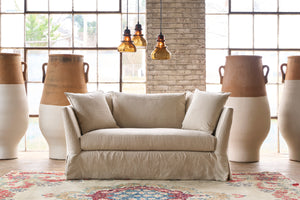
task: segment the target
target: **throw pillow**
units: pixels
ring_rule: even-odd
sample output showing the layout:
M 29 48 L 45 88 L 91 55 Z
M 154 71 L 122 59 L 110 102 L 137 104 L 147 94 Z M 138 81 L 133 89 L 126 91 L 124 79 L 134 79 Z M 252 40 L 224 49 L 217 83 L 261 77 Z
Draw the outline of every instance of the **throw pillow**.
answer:
M 230 94 L 231 93 L 219 93 L 199 91 L 197 88 L 194 93 L 193 98 L 183 121 L 182 126 L 183 129 L 189 129 L 196 130 L 205 131 L 210 134 L 213 133 L 223 108 Z
M 81 129 L 83 135 L 84 134 L 90 131 L 98 129 L 111 128 L 118 128 L 118 127 L 113 117 L 106 100 L 106 95 L 101 91 L 96 91 L 98 92 L 86 93 L 82 94 L 78 93 L 69 93 L 65 92 L 65 96 L 66 95 L 70 103 L 73 107 Z

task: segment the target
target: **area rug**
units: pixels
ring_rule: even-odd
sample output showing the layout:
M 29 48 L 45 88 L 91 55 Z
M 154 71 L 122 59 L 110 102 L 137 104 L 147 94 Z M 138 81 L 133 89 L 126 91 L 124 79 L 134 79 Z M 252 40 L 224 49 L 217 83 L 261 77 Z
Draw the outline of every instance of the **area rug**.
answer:
M 15 199 L 36 200 L 49 199 L 62 199 L 73 200 L 78 199 L 107 200 L 111 199 L 142 200 L 161 200 L 168 199 L 185 200 L 198 199 L 202 200 L 206 199 L 211 200 L 238 199 L 268 200 L 275 199 L 293 200 L 300 199 L 300 188 L 299 184 L 276 172 L 248 173 L 239 173 L 233 174 L 233 179 L 227 182 L 211 181 L 165 181 L 143 180 L 86 180 L 66 181 L 63 172 L 15 172 L 14 171 L 5 175 L 0 178 L 0 199 L 10 200 Z

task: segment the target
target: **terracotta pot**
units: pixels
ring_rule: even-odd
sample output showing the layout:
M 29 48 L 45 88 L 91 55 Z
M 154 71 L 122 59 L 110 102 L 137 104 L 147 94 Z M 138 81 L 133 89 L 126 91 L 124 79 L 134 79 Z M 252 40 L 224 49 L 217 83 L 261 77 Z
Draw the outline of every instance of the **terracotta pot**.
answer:
M 282 64 L 281 67 L 282 77 L 282 81 L 285 82 L 283 91 L 279 107 L 278 117 L 279 129 L 288 146 L 289 152 L 289 156 L 290 160 L 300 161 L 300 125 L 298 122 L 300 118 L 300 56 L 289 56 L 287 64 Z M 286 71 L 285 73 L 284 67 L 286 67 Z
M 269 71 L 269 67 L 265 65 L 262 65 L 262 56 L 227 56 L 225 66 L 221 66 L 219 69 L 221 83 L 223 92 L 232 92 L 225 106 L 233 107 L 234 111 L 233 120 L 229 139 L 228 154 L 230 160 L 237 162 L 254 162 L 259 161 L 259 154 L 260 148 L 269 131 L 270 125 L 270 112 L 268 100 L 267 98 L 265 85 L 267 82 L 267 76 Z M 224 77 L 222 74 L 222 68 L 224 71 Z M 266 69 L 266 75 L 264 75 L 264 69 Z
M 42 65 L 44 87 L 39 110 L 39 122 L 40 128 L 49 145 L 49 157 L 53 159 L 65 159 L 66 155 L 66 147 L 63 123 L 62 122 L 61 110 L 63 106 L 69 105 L 69 103 L 64 93 L 64 92 L 83 93 L 87 92 L 88 75 L 89 65 L 83 62 L 83 55 L 78 55 L 54 54 L 49 56 L 49 62 Z M 46 65 L 48 69 L 45 69 Z M 84 70 L 86 65 L 86 71 Z
M 17 158 L 17 151 L 18 144 L 25 133 L 27 129 L 28 125 L 29 118 L 28 111 L 28 105 L 25 88 L 24 81 L 26 81 L 26 71 L 27 67 L 25 63 L 21 62 L 21 58 L 20 54 L 0 53 L 0 159 L 10 159 Z M 22 64 L 25 67 L 22 71 Z

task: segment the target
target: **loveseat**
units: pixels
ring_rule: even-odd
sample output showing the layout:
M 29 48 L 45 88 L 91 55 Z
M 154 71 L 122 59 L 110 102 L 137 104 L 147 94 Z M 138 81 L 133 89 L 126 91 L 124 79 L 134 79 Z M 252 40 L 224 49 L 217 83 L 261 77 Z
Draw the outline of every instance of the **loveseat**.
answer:
M 130 94 L 115 92 L 108 93 L 98 92 L 83 94 L 66 93 L 71 105 L 63 108 L 63 118 L 67 144 L 66 175 L 67 179 L 186 179 L 196 179 L 225 181 L 230 179 L 231 175 L 227 154 L 227 147 L 233 112 L 232 108 L 223 107 L 230 93 L 212 93 L 196 90 L 195 93 L 155 94 Z

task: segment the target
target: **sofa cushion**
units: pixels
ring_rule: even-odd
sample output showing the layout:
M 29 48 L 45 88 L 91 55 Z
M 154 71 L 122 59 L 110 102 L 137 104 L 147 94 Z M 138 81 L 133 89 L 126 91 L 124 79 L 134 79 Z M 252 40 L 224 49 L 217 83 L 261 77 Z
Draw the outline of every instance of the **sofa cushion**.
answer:
M 78 93 L 65 93 L 74 110 L 79 123 L 80 129 L 81 127 L 82 135 L 89 131 L 98 129 L 109 128 L 118 128 L 118 127 L 113 117 L 110 109 L 107 102 L 106 97 L 104 93 L 100 91 L 96 91 L 96 92 L 80 94 Z
M 219 117 L 226 102 L 230 94 L 231 93 L 226 93 L 218 92 L 220 93 L 212 92 L 207 92 L 199 91 L 197 88 L 194 93 L 193 97 L 186 114 L 182 124 L 182 129 L 188 129 L 204 131 L 210 134 L 214 131 Z
M 141 128 L 118 128 L 116 129 L 101 129 L 89 132 L 81 137 L 80 141 L 82 150 L 120 150 L 145 151 L 149 150 L 162 151 L 214 151 L 216 144 L 216 138 L 213 136 L 200 131 L 168 128 L 147 128 L 149 129 Z
M 113 115 L 118 125 L 123 128 L 180 128 L 185 114 L 185 93 L 163 94 L 128 94 L 124 93 L 114 92 L 113 97 Z

